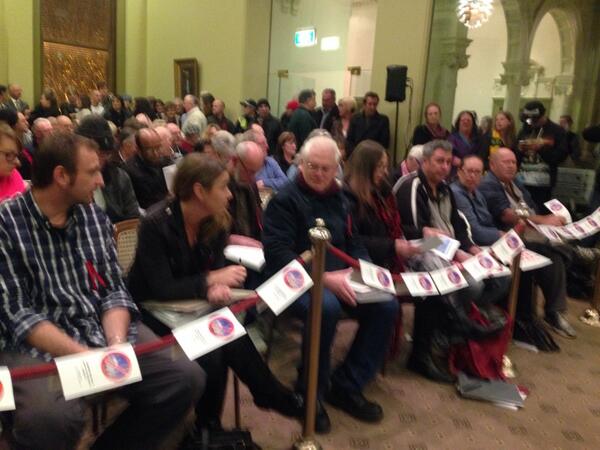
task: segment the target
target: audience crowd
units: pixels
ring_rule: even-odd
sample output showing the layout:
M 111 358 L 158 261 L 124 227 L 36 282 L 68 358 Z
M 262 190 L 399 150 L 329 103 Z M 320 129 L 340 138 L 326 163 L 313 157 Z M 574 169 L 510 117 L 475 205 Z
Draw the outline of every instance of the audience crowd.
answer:
M 566 220 L 544 208 L 556 184 L 558 166 L 569 156 L 579 158 L 580 146 L 569 116 L 562 116 L 560 125 L 550 121 L 542 101 L 529 101 L 519 115 L 521 127 L 506 110 L 479 123 L 475 111 L 460 111 L 450 131 L 441 125 L 441 106 L 431 102 L 424 108 L 424 123 L 415 127 L 410 150 L 398 166 L 391 165 L 389 117 L 378 112 L 379 94 L 366 92 L 360 110 L 354 97 L 337 98 L 334 89 L 323 89 L 318 109 L 315 90 L 302 89 L 280 118 L 273 116 L 268 98 L 240 100 L 241 113 L 234 121 L 225 115 L 225 102 L 209 93 L 170 100 L 114 95 L 103 81 L 87 95 L 68 88 L 65 103 L 59 104 L 53 89 L 44 89 L 33 110 L 22 99 L 22 89 L 15 83 L 0 90 L 0 365 L 26 365 L 126 342 L 141 343 L 171 331 L 140 305 L 141 301 L 204 298 L 216 307 L 230 303 L 234 287 L 254 288 L 312 247 L 307 233 L 318 217 L 324 219 L 333 245 L 354 258 L 371 261 L 396 273 L 449 269 L 480 253 L 514 228 L 521 230 L 525 247 L 550 259 L 553 264 L 522 274 L 515 318 L 515 338 L 549 352 L 560 348 L 550 331 L 568 339 L 577 335 L 565 317 L 567 268 L 576 258 L 596 259 L 596 254 L 573 239 L 558 243 L 544 238 L 531 225 L 563 226 Z M 297 382 L 292 390 L 278 381 L 247 336 L 197 359 L 197 365 L 159 350 L 139 358 L 144 381 L 119 389 L 130 405 L 97 441 L 94 448 L 156 449 L 192 407 L 196 411 L 196 429 L 219 429 L 228 367 L 248 386 L 257 405 L 297 419 L 303 418 L 308 330 L 305 325 Z M 315 427 L 320 434 L 331 429 L 326 403 L 364 422 L 380 422 L 385 411 L 362 394 L 401 337 L 400 299 L 386 297 L 362 304 L 349 283 L 352 270 L 344 261 L 326 254 Z M 473 339 L 482 342 L 473 358 L 498 359 L 484 341 L 506 349 L 509 323 L 506 313 L 511 276 L 476 280 L 465 272 L 466 288 L 417 301 L 409 368 L 435 381 L 454 382 L 459 369 L 482 378 L 504 378 L 500 370 L 476 373 L 455 348 Z M 14 448 L 71 449 L 80 438 L 84 421 L 83 400 L 68 401 L 50 390 L 42 379 L 15 381 L 16 411 L 2 417 Z M 139 218 L 138 245 L 131 271 L 122 274 L 113 240 L 113 223 Z M 264 248 L 266 264 L 263 274 L 226 262 L 222 252 L 228 243 Z M 360 324 L 345 359 L 331 368 L 331 347 L 341 317 L 354 318 Z M 419 240 L 435 237 L 454 238 L 459 244 L 452 262 L 422 248 Z M 311 295 L 308 291 L 292 304 L 289 311 L 307 325 Z M 531 286 L 538 285 L 544 294 L 543 316 L 539 318 Z M 474 309 L 487 319 L 473 321 Z

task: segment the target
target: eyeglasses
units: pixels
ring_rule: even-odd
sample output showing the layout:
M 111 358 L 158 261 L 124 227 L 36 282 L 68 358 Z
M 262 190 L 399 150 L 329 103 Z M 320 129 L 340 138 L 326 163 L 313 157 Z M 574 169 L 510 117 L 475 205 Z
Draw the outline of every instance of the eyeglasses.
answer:
M 306 162 L 306 164 L 307 168 L 311 171 L 316 172 L 328 173 L 334 170 L 335 170 L 335 166 L 319 165 L 310 162 Z
M 18 153 L 16 152 L 9 152 L 0 150 L 0 153 L 3 154 L 7 162 L 11 162 L 15 160 L 18 156 Z

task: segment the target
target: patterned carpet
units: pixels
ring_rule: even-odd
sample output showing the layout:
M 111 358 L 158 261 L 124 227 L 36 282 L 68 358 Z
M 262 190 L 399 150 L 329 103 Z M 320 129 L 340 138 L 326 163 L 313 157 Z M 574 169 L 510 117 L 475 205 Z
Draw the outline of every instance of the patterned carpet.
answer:
M 327 408 L 332 421 L 332 433 L 316 437 L 324 449 L 398 449 L 417 450 L 452 449 L 600 449 L 600 329 L 587 326 L 577 320 L 577 316 L 587 307 L 585 302 L 569 301 L 570 320 L 580 336 L 575 340 L 556 338 L 562 349 L 558 354 L 535 353 L 513 346 L 509 349 L 509 355 L 516 367 L 519 376 L 513 381 L 529 388 L 531 393 L 522 410 L 512 411 L 489 404 L 462 399 L 453 386 L 431 382 L 406 370 L 403 366 L 409 344 L 403 345 L 403 354 L 396 360 L 389 363 L 384 376 L 380 376 L 366 389 L 366 395 L 384 406 L 385 419 L 378 425 L 362 424 L 332 407 Z M 288 449 L 301 432 L 301 424 L 255 407 L 247 390 L 242 386 L 242 425 L 250 429 L 256 442 L 265 449 Z M 290 327 L 275 341 L 271 365 L 274 371 L 282 380 L 291 385 L 295 377 L 295 368 L 299 355 L 299 336 L 296 327 Z M 343 321 L 340 325 L 333 358 L 339 360 L 346 351 L 355 329 L 353 321 Z M 232 427 L 234 419 L 232 401 L 229 395 L 223 424 Z M 405 309 L 405 320 L 407 329 L 412 320 L 412 308 L 409 304 Z

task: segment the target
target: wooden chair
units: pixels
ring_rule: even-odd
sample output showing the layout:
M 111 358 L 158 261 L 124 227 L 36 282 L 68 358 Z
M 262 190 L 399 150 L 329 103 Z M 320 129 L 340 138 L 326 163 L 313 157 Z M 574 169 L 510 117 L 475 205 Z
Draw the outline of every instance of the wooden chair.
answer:
M 114 237 L 117 251 L 118 261 L 123 273 L 123 276 L 126 276 L 132 265 L 134 260 L 137 246 L 138 233 L 139 219 L 130 219 L 115 224 L 114 231 Z

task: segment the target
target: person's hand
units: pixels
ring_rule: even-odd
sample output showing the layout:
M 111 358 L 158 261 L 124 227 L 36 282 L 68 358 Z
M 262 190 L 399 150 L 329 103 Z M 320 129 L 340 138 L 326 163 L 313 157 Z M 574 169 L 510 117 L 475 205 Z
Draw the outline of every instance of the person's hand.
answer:
M 396 254 L 406 259 L 408 259 L 414 255 L 422 253 L 422 251 L 420 247 L 412 245 L 411 243 L 404 239 L 396 239 L 394 245 Z
M 476 255 L 482 252 L 481 248 L 475 245 L 474 245 L 470 247 L 468 251 L 471 255 Z
M 447 233 L 439 229 L 431 227 L 423 227 L 422 232 L 424 238 L 441 235 L 449 237 Z
M 348 275 L 352 272 L 352 268 L 351 268 L 341 270 L 328 272 L 323 273 L 323 283 L 325 287 L 331 291 L 334 295 L 345 303 L 351 306 L 356 306 L 356 294 L 347 281 Z
M 256 183 L 257 189 L 261 190 L 265 188 L 264 180 L 257 180 Z
M 264 248 L 261 242 L 257 240 L 250 237 L 245 236 L 236 234 L 231 234 L 228 241 L 228 244 L 233 245 L 239 245 L 258 248 Z
M 223 285 L 229 287 L 237 287 L 242 285 L 246 278 L 247 273 L 245 267 L 238 265 L 232 265 L 216 270 L 210 271 L 207 277 L 207 283 L 209 287 L 215 285 Z
M 231 301 L 231 291 L 229 287 L 224 285 L 216 284 L 209 287 L 207 291 L 207 299 L 211 304 L 219 306 L 223 306 L 227 304 Z
M 455 254 L 454 256 L 454 260 L 460 263 L 464 262 L 472 256 L 471 254 L 459 249 L 458 249 Z
M 543 221 L 545 225 L 554 226 L 562 226 L 566 224 L 566 219 L 565 217 L 552 214 L 550 214 L 545 216 Z

